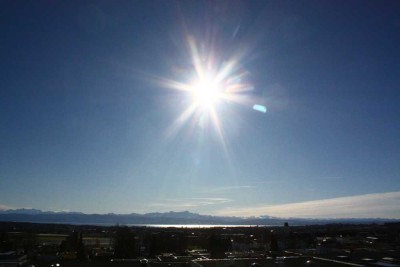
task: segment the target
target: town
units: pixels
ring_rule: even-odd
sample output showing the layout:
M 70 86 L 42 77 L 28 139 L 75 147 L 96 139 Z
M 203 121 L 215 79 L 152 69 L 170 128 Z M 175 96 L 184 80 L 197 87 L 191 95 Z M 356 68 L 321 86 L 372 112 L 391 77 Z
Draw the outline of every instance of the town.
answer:
M 281 226 L 260 227 L 210 227 L 206 228 L 174 227 L 130 227 L 121 225 L 109 226 L 0 222 L 0 267 L 25 266 L 45 267 L 94 266 L 182 267 L 186 266 L 197 267 L 237 266 L 241 267 L 252 266 L 400 266 L 400 223 L 366 224 L 335 224 L 303 226 L 292 226 L 287 223 Z

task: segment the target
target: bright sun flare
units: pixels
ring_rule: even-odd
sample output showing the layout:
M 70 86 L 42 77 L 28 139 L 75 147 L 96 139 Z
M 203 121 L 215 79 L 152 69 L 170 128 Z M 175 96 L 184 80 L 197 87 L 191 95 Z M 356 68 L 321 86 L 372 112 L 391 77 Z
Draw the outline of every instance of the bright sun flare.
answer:
M 212 47 L 209 52 L 199 50 L 194 38 L 189 37 L 187 38 L 191 64 L 194 68 L 187 68 L 187 71 L 177 72 L 178 80 L 165 79 L 160 76 L 159 80 L 162 86 L 181 91 L 188 94 L 191 99 L 191 103 L 183 110 L 169 128 L 167 134 L 169 136 L 174 136 L 186 125 L 190 125 L 191 128 L 197 124 L 202 129 L 207 126 L 208 120 L 213 126 L 217 133 L 225 151 L 228 154 L 224 138 L 223 129 L 218 112 L 225 112 L 215 106 L 226 103 L 234 103 L 244 105 L 253 105 L 253 99 L 247 93 L 253 91 L 253 86 L 245 81 L 249 73 L 240 66 L 240 62 L 245 53 L 232 54 L 231 56 L 223 60 L 219 58 Z M 263 106 L 257 105 L 255 109 L 265 113 Z M 193 123 L 188 124 L 189 120 Z
M 219 84 L 210 79 L 203 79 L 193 84 L 192 89 L 193 96 L 195 103 L 199 106 L 206 108 L 211 108 L 217 102 L 220 97 L 220 92 L 221 88 L 220 88 Z

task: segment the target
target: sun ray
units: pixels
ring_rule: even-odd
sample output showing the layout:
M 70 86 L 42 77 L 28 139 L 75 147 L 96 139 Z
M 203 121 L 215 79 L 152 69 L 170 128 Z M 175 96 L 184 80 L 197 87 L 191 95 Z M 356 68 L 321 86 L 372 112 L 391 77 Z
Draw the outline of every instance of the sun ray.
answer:
M 200 49 L 194 37 L 190 36 L 186 38 L 188 51 L 190 56 L 191 67 L 185 70 L 186 75 L 180 75 L 178 80 L 157 77 L 157 81 L 165 87 L 176 90 L 181 91 L 191 97 L 192 103 L 185 109 L 182 112 L 167 130 L 168 139 L 174 136 L 185 127 L 189 130 L 190 136 L 199 126 L 201 130 L 205 127 L 213 127 L 223 148 L 225 155 L 229 158 L 227 143 L 224 136 L 224 130 L 220 118 L 219 109 L 215 109 L 221 102 L 232 103 L 240 105 L 248 106 L 249 110 L 253 110 L 253 105 L 261 102 L 249 94 L 254 90 L 253 85 L 248 82 L 249 72 L 244 69 L 240 64 L 241 60 L 244 56 L 244 52 L 238 53 L 229 57 L 225 60 L 218 56 L 217 51 L 211 47 L 208 51 L 205 49 Z
M 196 72 L 199 78 L 202 79 L 204 78 L 204 74 L 203 65 L 201 62 L 201 59 L 198 51 L 197 46 L 194 40 L 194 38 L 190 37 L 188 39 L 188 43 L 193 62 L 195 69 Z
M 226 156 L 229 158 L 229 154 L 227 148 L 223 132 L 222 127 L 220 123 L 219 119 L 214 108 L 211 108 L 210 111 L 211 118 L 212 120 L 218 135 L 219 139 L 221 143 Z
M 167 131 L 167 137 L 170 138 L 178 133 L 179 131 L 187 122 L 196 110 L 197 106 L 194 102 L 193 104 L 188 107 L 173 123 L 169 128 Z

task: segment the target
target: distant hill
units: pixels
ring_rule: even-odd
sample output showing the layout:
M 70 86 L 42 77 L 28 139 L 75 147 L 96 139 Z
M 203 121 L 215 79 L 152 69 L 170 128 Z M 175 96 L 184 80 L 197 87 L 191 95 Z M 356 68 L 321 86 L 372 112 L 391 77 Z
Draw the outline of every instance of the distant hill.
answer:
M 249 217 L 245 218 L 203 215 L 187 211 L 179 212 L 172 211 L 163 213 L 131 214 L 88 214 L 77 212 L 50 212 L 33 209 L 16 209 L 12 210 L 0 210 L 0 221 L 19 222 L 52 223 L 81 224 L 103 224 L 107 225 L 124 224 L 169 224 L 173 225 L 177 224 L 208 225 L 269 225 L 282 226 L 286 221 L 291 225 L 306 225 L 317 224 L 340 223 L 378 223 L 399 221 L 400 220 L 375 218 L 367 219 L 359 219 L 355 218 L 347 219 L 319 219 L 279 218 L 267 216 L 257 217 Z

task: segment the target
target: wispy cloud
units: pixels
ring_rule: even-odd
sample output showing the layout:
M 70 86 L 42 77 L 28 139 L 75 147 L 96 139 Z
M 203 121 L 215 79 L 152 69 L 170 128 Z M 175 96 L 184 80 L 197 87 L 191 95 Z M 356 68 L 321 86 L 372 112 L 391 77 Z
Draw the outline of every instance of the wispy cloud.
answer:
M 211 205 L 222 204 L 229 202 L 233 201 L 232 200 L 225 198 L 185 198 L 181 199 L 165 199 L 159 202 L 150 203 L 148 207 L 176 209 L 177 208 L 194 208 Z
M 233 191 L 249 189 L 255 188 L 255 186 L 253 185 L 241 185 L 237 186 L 230 186 L 218 187 L 206 188 L 201 190 L 201 193 L 225 193 Z
M 220 215 L 249 216 L 256 216 L 267 215 L 279 217 L 317 218 L 369 218 L 373 217 L 390 218 L 400 218 L 400 191 L 396 192 L 378 193 L 344 197 L 303 202 L 275 205 L 266 205 L 249 208 L 229 208 L 217 211 L 216 214 Z

